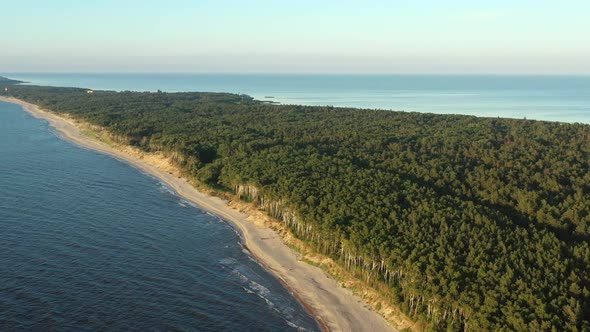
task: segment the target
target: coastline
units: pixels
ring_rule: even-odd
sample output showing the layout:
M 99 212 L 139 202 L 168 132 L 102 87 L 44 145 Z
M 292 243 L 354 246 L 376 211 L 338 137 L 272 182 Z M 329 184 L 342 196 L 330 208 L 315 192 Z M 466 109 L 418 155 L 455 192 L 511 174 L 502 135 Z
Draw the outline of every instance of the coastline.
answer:
M 230 222 L 239 232 L 245 246 L 262 265 L 281 281 L 317 320 L 324 331 L 396 331 L 381 315 L 367 308 L 363 301 L 350 290 L 340 286 L 337 281 L 331 278 L 320 268 L 303 262 L 297 253 L 287 245 L 276 231 L 266 226 L 260 212 L 249 210 L 240 204 L 230 204 L 222 199 L 199 191 L 186 179 L 179 176 L 172 165 L 163 157 L 156 157 L 137 153 L 132 147 L 117 148 L 90 137 L 85 133 L 78 123 L 65 117 L 46 111 L 35 105 L 14 98 L 0 97 L 0 101 L 17 104 L 35 117 L 47 120 L 63 138 L 76 144 L 120 159 L 157 178 L 175 190 L 177 194 L 194 203 L 201 208 L 217 215 Z

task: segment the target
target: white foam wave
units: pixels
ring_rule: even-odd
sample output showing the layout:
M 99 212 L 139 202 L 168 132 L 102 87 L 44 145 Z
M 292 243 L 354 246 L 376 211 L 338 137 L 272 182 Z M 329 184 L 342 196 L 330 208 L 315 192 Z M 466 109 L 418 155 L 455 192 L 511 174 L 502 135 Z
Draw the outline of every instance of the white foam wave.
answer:
M 247 286 L 243 287 L 248 293 L 253 294 L 264 300 L 270 307 L 274 308 L 274 303 L 268 299 L 271 293 L 269 289 L 262 285 L 261 285 L 254 281 L 249 279 L 244 275 L 237 270 L 233 270 L 232 273 L 238 276 L 241 281 Z
M 198 206 L 192 202 L 185 199 L 182 199 L 181 197 L 179 205 L 180 204 L 182 204 L 184 206 L 190 206 L 196 208 L 198 208 Z
M 176 193 L 170 186 L 163 182 L 159 182 L 159 188 L 160 192 L 164 193 L 168 193 L 175 196 L 179 196 Z
M 307 329 L 292 322 L 288 320 L 285 320 L 287 324 L 288 325 L 293 328 L 297 330 L 298 331 L 307 331 L 311 332 L 311 330 Z
M 226 266 L 229 265 L 235 265 L 239 262 L 234 258 L 230 257 L 227 257 L 220 260 L 219 263 Z
M 292 321 L 294 319 L 293 314 L 293 308 L 291 307 L 281 308 L 280 304 L 278 307 L 270 300 L 272 294 L 270 290 L 264 286 L 250 279 L 236 269 L 231 272 L 238 277 L 243 284 L 242 289 L 249 294 L 254 295 L 265 301 L 268 306 L 275 311 L 280 314 L 288 325 L 298 331 L 312 331 L 310 330 L 298 325 Z

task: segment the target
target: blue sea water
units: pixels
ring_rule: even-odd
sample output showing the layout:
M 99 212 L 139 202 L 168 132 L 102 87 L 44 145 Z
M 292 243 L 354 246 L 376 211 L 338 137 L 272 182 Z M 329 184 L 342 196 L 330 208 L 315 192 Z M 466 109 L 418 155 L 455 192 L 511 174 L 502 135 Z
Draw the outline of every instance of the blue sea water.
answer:
M 490 117 L 522 118 L 553 121 L 590 123 L 590 76 L 445 75 L 343 75 L 207 74 L 60 74 L 6 73 L 2 75 L 41 85 L 70 86 L 98 89 L 150 91 L 199 91 L 245 93 L 259 99 L 287 104 L 326 105 L 451 114 L 463 114 Z
M 34 118 L 15 105 L 0 102 L 0 331 L 262 331 L 319 330 L 318 325 L 282 284 L 261 267 L 242 246 L 238 235 L 228 223 L 184 201 L 165 185 L 125 163 L 108 156 L 82 148 L 61 139 L 45 121 Z

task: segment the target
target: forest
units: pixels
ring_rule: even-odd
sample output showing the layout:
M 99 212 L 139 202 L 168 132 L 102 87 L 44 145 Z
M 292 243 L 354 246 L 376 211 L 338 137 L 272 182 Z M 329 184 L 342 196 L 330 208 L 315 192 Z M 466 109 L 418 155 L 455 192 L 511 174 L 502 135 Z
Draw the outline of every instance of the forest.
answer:
M 436 331 L 590 331 L 590 125 L 580 124 L 345 108 L 265 104 L 243 95 L 219 93 L 170 93 L 97 91 L 90 95 L 83 89 L 14 85 L 6 94 L 106 128 L 115 141 L 166 154 L 190 177 L 217 190 L 228 191 L 253 202 L 289 227 L 292 233 L 319 252 L 329 256 L 371 285 L 387 285 L 387 298 L 410 316 Z

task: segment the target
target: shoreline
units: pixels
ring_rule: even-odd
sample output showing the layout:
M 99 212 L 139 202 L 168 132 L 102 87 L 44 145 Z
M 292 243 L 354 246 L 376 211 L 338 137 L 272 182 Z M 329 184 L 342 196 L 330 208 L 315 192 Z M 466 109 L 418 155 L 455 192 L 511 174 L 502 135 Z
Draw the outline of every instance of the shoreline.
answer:
M 303 262 L 295 251 L 287 246 L 280 235 L 274 230 L 264 225 L 264 220 L 255 214 L 244 213 L 221 198 L 209 195 L 198 190 L 186 179 L 178 176 L 166 161 L 149 158 L 141 154 L 131 152 L 132 147 L 126 147 L 120 150 L 96 139 L 87 136 L 75 121 L 48 111 L 42 110 L 39 106 L 11 97 L 0 97 L 0 101 L 16 104 L 35 117 L 46 120 L 59 133 L 62 138 L 78 145 L 119 159 L 155 177 L 169 186 L 180 196 L 201 208 L 217 215 L 229 222 L 239 233 L 245 247 L 259 263 L 281 282 L 316 320 L 323 331 L 397 331 L 381 315 L 367 308 L 363 301 L 350 290 L 342 287 L 318 267 Z

